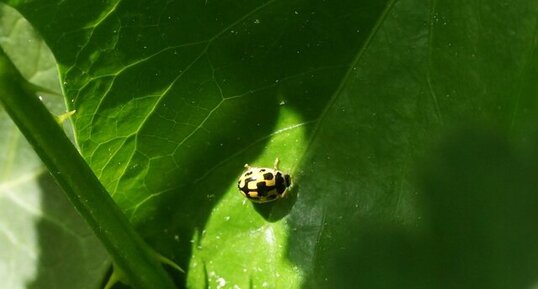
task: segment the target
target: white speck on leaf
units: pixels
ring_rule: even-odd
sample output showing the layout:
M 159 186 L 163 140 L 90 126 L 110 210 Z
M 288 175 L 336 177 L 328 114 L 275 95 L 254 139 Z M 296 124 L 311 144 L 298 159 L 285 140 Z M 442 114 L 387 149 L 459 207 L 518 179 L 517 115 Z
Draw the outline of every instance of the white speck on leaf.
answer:
M 226 284 L 226 280 L 223 278 L 221 277 L 217 279 L 217 288 L 219 288 L 219 289 L 224 287 Z
M 272 227 L 268 227 L 265 231 L 265 238 L 266 242 L 270 245 L 273 245 L 275 241 L 275 236 Z

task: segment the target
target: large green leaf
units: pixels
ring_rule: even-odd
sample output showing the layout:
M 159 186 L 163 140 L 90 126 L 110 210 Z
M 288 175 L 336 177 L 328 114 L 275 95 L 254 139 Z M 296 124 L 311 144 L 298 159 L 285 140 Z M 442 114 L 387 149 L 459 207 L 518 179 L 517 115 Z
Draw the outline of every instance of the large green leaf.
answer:
M 0 272 L 1 288 L 98 288 L 101 277 L 108 266 L 107 256 L 102 247 L 84 222 L 74 210 L 23 136 L 0 106 Z M 55 61 L 49 49 L 28 23 L 13 9 L 1 3 L 0 8 L 0 44 L 3 50 L 7 52 L 22 74 L 31 82 L 58 94 L 43 94 L 39 96 L 54 114 L 65 112 L 65 105 L 60 93 L 60 88 Z
M 510 2 L 422 1 L 148 1 L 102 2 L 69 0 L 13 2 L 45 36 L 59 64 L 68 103 L 77 110 L 74 125 L 81 151 L 108 190 L 145 237 L 162 253 L 189 269 L 185 282 L 189 288 L 344 288 L 351 287 L 377 288 L 458 287 L 528 288 L 536 279 L 537 234 L 534 229 L 536 194 L 536 92 L 536 35 L 538 4 L 522 0 Z M 277 156 L 282 160 L 281 169 L 292 174 L 294 185 L 288 198 L 273 204 L 251 205 L 234 188 L 244 162 L 269 167 Z
M 538 202 L 536 156 L 537 103 L 538 81 L 536 83 L 538 6 L 527 1 L 512 1 L 509 6 L 500 1 L 433 1 L 427 5 L 420 1 L 398 1 L 362 56 L 360 53 L 322 118 L 302 166 L 300 196 L 289 217 L 291 232 L 298 231 L 289 244 L 289 258 L 302 267 L 312 270 L 305 287 L 312 288 L 371 288 L 528 288 L 538 281 L 537 260 L 536 206 Z M 314 243 L 311 255 L 299 254 L 310 242 Z M 306 234 L 304 228 L 316 228 Z

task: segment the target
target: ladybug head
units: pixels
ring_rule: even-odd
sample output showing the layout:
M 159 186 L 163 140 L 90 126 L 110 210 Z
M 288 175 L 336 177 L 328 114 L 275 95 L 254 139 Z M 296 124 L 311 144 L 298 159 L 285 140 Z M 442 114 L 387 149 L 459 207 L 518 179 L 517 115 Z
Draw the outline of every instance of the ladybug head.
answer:
M 286 187 L 289 187 L 291 184 L 291 180 L 290 175 L 286 174 L 285 173 L 284 178 Z

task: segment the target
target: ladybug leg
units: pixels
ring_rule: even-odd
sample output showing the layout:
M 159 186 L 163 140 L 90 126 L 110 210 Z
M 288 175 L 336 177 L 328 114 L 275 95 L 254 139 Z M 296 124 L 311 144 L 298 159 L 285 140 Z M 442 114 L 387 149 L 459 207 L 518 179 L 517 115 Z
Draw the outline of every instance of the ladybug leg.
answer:
M 275 160 L 274 165 L 274 169 L 277 170 L 278 170 L 279 161 L 280 163 L 278 156 Z
M 250 165 L 246 164 L 243 166 L 248 170 L 251 168 Z
M 280 194 L 280 198 L 285 198 L 288 194 L 288 189 L 286 189 L 282 194 L 281 196 Z

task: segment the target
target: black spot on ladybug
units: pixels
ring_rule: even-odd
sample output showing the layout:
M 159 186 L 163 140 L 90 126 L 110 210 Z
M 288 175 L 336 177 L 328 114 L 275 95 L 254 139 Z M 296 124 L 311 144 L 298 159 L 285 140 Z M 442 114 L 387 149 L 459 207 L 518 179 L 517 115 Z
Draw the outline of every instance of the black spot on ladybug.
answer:
M 271 173 L 265 173 L 264 175 L 263 173 L 264 180 L 272 180 L 273 178 L 273 174 Z
M 243 193 L 248 194 L 248 190 L 246 186 L 246 185 L 243 187 L 239 187 L 239 188 Z
M 249 171 L 247 172 L 243 175 L 248 176 L 253 174 L 253 171 Z
M 238 184 L 239 189 L 246 193 L 247 195 L 249 191 L 248 186 L 248 184 L 253 181 L 254 181 L 256 180 L 251 177 L 248 178 L 243 181 L 245 181 L 243 187 L 240 187 L 240 181 Z
M 270 186 L 267 186 L 265 182 L 261 181 L 263 182 L 259 182 L 255 185 L 257 185 L 257 189 L 258 195 L 262 197 L 267 195 L 270 190 L 274 188 Z
M 285 180 L 280 172 L 279 171 L 276 175 L 275 184 L 276 189 L 278 194 L 283 194 L 286 189 L 286 184 Z
M 265 169 L 260 169 L 259 172 L 265 172 L 267 170 Z

